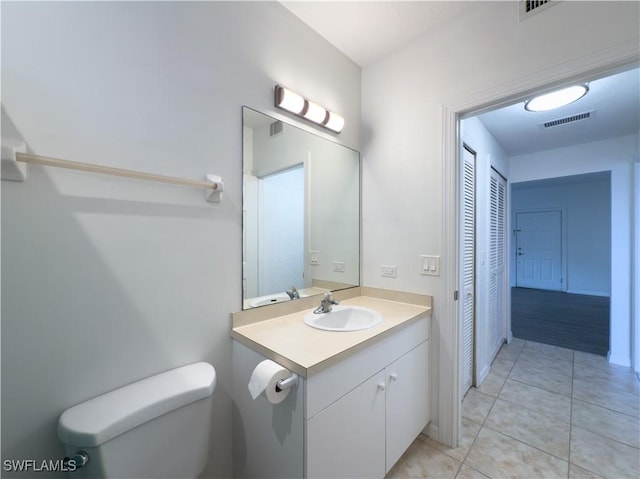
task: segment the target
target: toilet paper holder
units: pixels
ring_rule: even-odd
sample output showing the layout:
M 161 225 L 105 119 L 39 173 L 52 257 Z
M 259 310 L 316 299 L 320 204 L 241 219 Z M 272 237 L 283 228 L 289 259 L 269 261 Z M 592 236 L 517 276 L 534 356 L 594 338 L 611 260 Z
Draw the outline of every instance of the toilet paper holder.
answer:
M 283 390 L 288 389 L 298 384 L 298 375 L 294 373 L 292 373 L 292 374 L 289 378 L 278 381 L 275 388 L 277 392 L 281 392 Z

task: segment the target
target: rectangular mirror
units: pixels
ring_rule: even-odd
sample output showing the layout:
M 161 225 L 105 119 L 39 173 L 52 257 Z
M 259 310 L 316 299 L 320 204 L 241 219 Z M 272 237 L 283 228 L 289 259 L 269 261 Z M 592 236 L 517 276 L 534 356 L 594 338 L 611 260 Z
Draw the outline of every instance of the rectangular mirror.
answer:
M 300 298 L 359 285 L 360 185 L 360 156 L 358 152 L 249 108 L 243 106 L 243 310 L 290 300 L 297 290 Z

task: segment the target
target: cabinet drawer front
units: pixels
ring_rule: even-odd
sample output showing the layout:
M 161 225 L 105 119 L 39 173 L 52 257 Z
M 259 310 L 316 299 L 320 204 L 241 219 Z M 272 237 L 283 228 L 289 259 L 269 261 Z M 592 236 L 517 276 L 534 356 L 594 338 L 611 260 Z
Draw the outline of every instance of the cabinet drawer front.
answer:
M 305 418 L 311 418 L 357 386 L 424 341 L 429 338 L 430 316 L 425 315 L 386 337 L 370 345 L 339 362 L 307 378 L 306 385 Z M 329 333 L 333 334 L 350 334 L 348 333 Z
M 385 373 L 380 372 L 311 419 L 306 422 L 306 475 L 307 479 L 326 478 L 344 479 L 349 478 L 375 479 L 384 477 L 385 467 Z

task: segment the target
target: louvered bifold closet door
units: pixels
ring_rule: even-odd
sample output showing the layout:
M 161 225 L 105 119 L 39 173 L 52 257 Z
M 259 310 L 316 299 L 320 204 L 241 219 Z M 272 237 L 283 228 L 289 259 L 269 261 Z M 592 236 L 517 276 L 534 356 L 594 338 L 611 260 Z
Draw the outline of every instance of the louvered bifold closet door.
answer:
M 506 251 L 506 182 L 501 175 L 492 169 L 490 179 L 490 237 L 489 254 L 490 270 L 489 293 L 489 344 L 490 360 L 492 361 L 506 337 L 506 273 L 505 269 L 506 265 L 505 257 Z
M 474 326 L 475 304 L 474 300 L 475 288 L 475 155 L 465 147 L 463 151 L 463 180 L 462 205 L 463 209 L 462 242 L 462 282 L 463 289 L 462 293 L 463 337 L 463 353 L 462 396 L 470 388 L 473 382 L 474 352 Z

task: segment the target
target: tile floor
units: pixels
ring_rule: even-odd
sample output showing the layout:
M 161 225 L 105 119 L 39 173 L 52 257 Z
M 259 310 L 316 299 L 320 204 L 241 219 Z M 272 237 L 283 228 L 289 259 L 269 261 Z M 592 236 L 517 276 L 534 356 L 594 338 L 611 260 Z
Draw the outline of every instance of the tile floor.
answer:
M 503 346 L 493 363 L 489 374 L 480 387 L 470 389 L 462 402 L 462 439 L 458 448 L 452 449 L 423 435 L 419 436 L 387 476 L 387 479 L 428 478 L 516 478 L 529 479 L 546 478 L 585 479 L 589 478 L 636 479 L 640 478 L 640 381 L 631 369 L 609 364 L 604 357 L 529 341 L 514 339 L 511 344 Z

